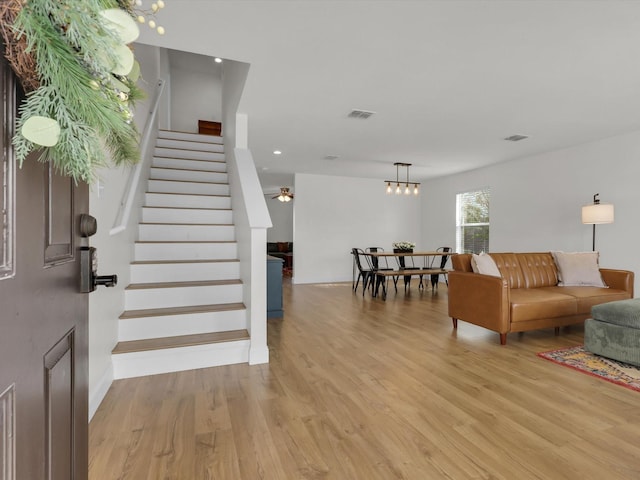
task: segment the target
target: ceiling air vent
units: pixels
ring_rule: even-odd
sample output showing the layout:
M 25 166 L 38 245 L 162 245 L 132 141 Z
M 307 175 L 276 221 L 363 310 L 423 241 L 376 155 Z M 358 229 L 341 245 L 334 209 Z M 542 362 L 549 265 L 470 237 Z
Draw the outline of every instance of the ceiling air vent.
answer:
M 527 135 L 515 134 L 508 137 L 504 138 L 504 140 L 509 141 L 515 142 L 523 140 L 529 138 L 529 136 Z
M 331 155 L 327 155 L 323 158 L 326 160 L 335 160 L 339 158 L 339 156 L 337 155 L 329 154 Z
M 355 109 L 348 114 L 349 119 L 350 118 L 367 119 L 376 113 L 377 112 L 363 110 Z

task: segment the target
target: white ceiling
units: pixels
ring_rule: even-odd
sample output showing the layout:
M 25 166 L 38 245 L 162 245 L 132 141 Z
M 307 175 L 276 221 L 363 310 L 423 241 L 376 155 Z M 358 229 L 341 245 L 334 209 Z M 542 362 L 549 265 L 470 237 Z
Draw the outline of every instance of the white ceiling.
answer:
M 240 111 L 249 115 L 250 147 L 261 176 L 296 172 L 378 178 L 395 178 L 394 162 L 412 163 L 411 179 L 423 180 L 569 146 L 640 129 L 640 1 L 537 0 L 351 1 L 238 1 L 166 0 L 167 7 L 158 18 L 168 31 L 164 37 L 144 31 L 141 42 L 251 63 Z M 347 115 L 353 108 L 375 111 L 369 120 L 348 119 Z M 527 134 L 531 138 L 513 144 L 502 139 L 513 134 Z M 325 155 L 339 155 L 337 160 L 325 160 Z M 284 153 L 278 157 L 272 153 L 276 148 Z

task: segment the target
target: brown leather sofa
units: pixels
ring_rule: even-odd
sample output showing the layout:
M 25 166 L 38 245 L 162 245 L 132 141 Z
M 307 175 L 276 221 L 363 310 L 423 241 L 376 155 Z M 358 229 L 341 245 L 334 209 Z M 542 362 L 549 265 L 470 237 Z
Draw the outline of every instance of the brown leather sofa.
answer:
M 452 255 L 453 271 L 449 272 L 448 309 L 455 329 L 460 319 L 500 333 L 500 344 L 506 344 L 507 333 L 554 327 L 558 333 L 561 326 L 579 323 L 590 317 L 591 306 L 612 301 L 633 298 L 634 272 L 623 270 L 599 269 L 603 280 L 609 288 L 589 286 L 558 286 L 558 270 L 551 252 L 535 253 L 490 253 L 503 277 L 473 273 L 470 254 Z

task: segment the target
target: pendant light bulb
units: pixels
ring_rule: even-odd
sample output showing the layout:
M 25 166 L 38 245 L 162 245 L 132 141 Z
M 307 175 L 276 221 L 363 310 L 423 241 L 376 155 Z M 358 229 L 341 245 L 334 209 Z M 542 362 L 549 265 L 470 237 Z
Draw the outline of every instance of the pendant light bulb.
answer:
M 418 195 L 419 193 L 418 185 L 416 183 L 414 186 L 414 192 L 413 190 L 414 195 Z
M 406 184 L 404 193 L 406 194 L 404 195 L 409 195 L 410 193 L 410 191 L 409 184 Z
M 391 194 L 392 192 L 391 182 L 388 182 L 387 185 L 386 192 L 387 194 Z
M 401 192 L 401 188 L 399 182 L 396 187 L 395 193 L 398 194 L 402 193 Z

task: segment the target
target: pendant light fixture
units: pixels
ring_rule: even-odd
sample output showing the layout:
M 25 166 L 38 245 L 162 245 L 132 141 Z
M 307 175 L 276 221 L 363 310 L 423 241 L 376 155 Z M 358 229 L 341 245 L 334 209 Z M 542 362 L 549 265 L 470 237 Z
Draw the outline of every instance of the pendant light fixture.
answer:
M 386 186 L 386 193 L 391 194 L 395 192 L 395 194 L 400 195 L 404 191 L 404 195 L 410 195 L 412 190 L 411 189 L 411 185 L 413 185 L 413 194 L 418 196 L 420 182 L 410 181 L 409 178 L 409 168 L 412 164 L 408 163 L 396 162 L 395 161 L 394 166 L 396 166 L 396 180 L 385 180 Z M 400 181 L 399 178 L 399 168 L 401 167 L 406 168 L 406 180 Z M 392 184 L 395 184 L 395 189 L 394 187 Z

